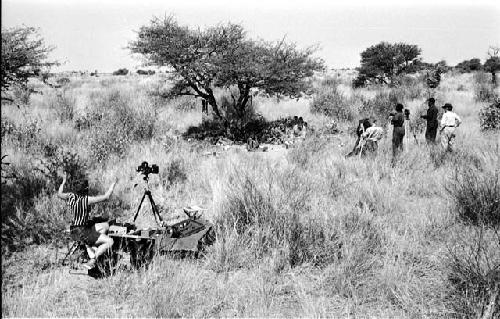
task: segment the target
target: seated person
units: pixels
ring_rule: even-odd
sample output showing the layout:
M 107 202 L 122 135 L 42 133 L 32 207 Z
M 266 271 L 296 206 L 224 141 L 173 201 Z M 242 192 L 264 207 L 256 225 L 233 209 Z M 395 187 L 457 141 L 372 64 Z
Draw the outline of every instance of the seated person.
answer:
M 247 146 L 247 151 L 254 151 L 258 149 L 260 145 L 255 136 L 254 134 L 252 137 L 248 138 L 246 148 Z
M 302 125 L 300 132 L 299 138 L 305 139 L 307 134 L 307 124 L 308 126 L 307 122 L 304 122 Z
M 112 247 L 113 243 L 113 239 L 106 234 L 109 229 L 109 223 L 94 223 L 89 220 L 89 205 L 105 201 L 111 196 L 117 181 L 113 182 L 109 189 L 104 195 L 94 196 L 88 196 L 88 181 L 84 180 L 78 186 L 76 191 L 65 193 L 64 188 L 67 178 L 66 172 L 64 173 L 62 183 L 59 188 L 58 193 L 59 198 L 67 200 L 67 203 L 70 208 L 73 215 L 73 221 L 70 227 L 71 233 L 71 237 L 75 240 L 83 242 L 86 246 L 90 259 L 87 263 L 82 266 L 91 269 L 95 267 L 96 261 L 99 257 Z

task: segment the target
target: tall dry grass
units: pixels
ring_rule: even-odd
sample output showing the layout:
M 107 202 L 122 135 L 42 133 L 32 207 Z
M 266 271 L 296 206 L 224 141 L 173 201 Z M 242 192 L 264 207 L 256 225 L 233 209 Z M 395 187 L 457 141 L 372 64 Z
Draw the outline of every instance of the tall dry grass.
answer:
M 11 212 L 19 212 L 28 222 L 13 229 L 22 235 L 29 229 L 39 235 L 38 240 L 20 245 L 23 238 L 15 240 L 13 252 L 3 255 L 2 315 L 8 317 L 104 317 L 228 317 L 316 317 L 464 317 L 483 314 L 491 297 L 489 293 L 500 260 L 492 226 L 463 222 L 462 216 L 483 209 L 496 217 L 494 202 L 497 194 L 498 134 L 481 134 L 477 114 L 485 103 L 477 101 L 463 76 L 446 75 L 435 93 L 439 101 L 451 102 L 464 122 L 457 132 L 457 153 L 449 154 L 425 145 L 422 136 L 411 142 L 403 155 L 391 166 L 390 138 L 382 139 L 377 155 L 370 159 L 344 158 L 354 141 L 347 133 L 328 138 L 314 133 L 290 151 L 274 146 L 266 153 L 248 153 L 235 148 L 223 152 L 202 142 L 188 142 L 178 138 L 188 127 L 201 121 L 198 109 L 178 107 L 178 101 L 166 101 L 149 95 L 159 84 L 159 78 L 72 79 L 66 88 L 68 96 L 74 97 L 74 116 L 53 121 L 54 105 L 38 97 L 33 98 L 30 110 L 2 110 L 2 152 L 12 158 L 12 166 L 26 174 L 27 185 L 36 187 L 35 179 L 40 177 L 40 185 L 14 200 Z M 174 217 L 182 206 L 196 204 L 207 207 L 206 216 L 216 224 L 217 240 L 201 260 L 179 260 L 158 256 L 149 268 L 136 271 L 122 269 L 114 276 L 100 280 L 70 274 L 55 262 L 64 250 L 64 243 L 49 236 L 64 228 L 69 218 L 62 202 L 53 196 L 60 180 L 56 175 L 49 180 L 33 173 L 39 159 L 55 164 L 47 173 L 64 164 L 56 160 L 58 152 L 77 156 L 78 168 L 88 176 L 95 192 L 104 191 L 116 175 L 120 178 L 111 203 L 94 211 L 126 219 L 134 214 L 142 192 L 143 181 L 134 170 L 143 160 L 160 165 L 160 174 L 151 176 L 149 186 L 165 217 Z M 302 116 L 316 127 L 325 126 L 331 119 L 308 109 L 312 100 L 280 101 L 260 98 L 255 108 L 269 119 L 292 115 Z M 103 130 L 127 123 L 129 140 L 120 151 L 112 149 L 99 161 L 88 147 L 95 133 L 94 125 Z M 341 78 L 337 88 L 349 99 L 356 95 L 372 102 L 380 93 L 380 114 L 391 107 L 388 93 L 382 88 L 353 90 L 343 85 L 349 81 Z M 418 113 L 426 97 L 413 92 L 399 92 L 413 113 Z M 98 115 L 112 112 L 106 125 L 90 119 L 90 126 L 78 126 L 77 119 L 93 112 Z M 140 213 L 139 226 L 155 225 L 147 207 Z M 12 178 L 12 195 L 24 189 Z M 113 145 L 116 137 L 110 132 L 104 142 Z M 205 156 L 206 151 L 219 151 L 218 156 Z M 156 114 L 155 118 L 143 117 L 141 112 Z M 148 134 L 133 133 L 145 127 Z M 348 127 L 353 124 L 345 121 L 340 127 Z M 125 114 L 118 122 L 115 114 Z M 469 276 L 471 269 L 479 276 Z M 33 220 L 38 228 L 30 228 Z

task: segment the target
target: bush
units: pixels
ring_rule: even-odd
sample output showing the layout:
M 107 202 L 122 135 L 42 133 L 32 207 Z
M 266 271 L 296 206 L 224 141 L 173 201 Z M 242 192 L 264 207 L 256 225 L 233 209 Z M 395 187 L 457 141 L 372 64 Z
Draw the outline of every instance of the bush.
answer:
M 462 221 L 475 225 L 484 225 L 500 226 L 500 170 L 496 169 L 489 169 L 477 167 L 476 165 L 463 165 L 457 167 L 446 189 L 453 200 L 458 216 Z
M 93 128 L 88 132 L 89 146 L 91 155 L 97 162 L 101 162 L 105 160 L 112 154 L 123 155 L 128 149 L 130 142 L 151 139 L 156 119 L 156 111 L 152 108 L 150 104 L 144 104 L 139 106 L 135 105 L 131 97 L 117 90 L 111 90 L 93 96 L 95 106 L 80 124 L 81 129 L 89 125 Z
M 125 68 L 120 68 L 122 69 L 119 69 L 113 72 L 112 74 L 115 75 L 127 75 L 129 72 L 129 70 Z
M 352 121 L 355 117 L 355 110 L 352 109 L 351 102 L 348 98 L 341 93 L 336 86 L 330 87 L 325 86 L 319 89 L 314 97 L 310 107 L 312 113 L 318 113 L 333 117 L 335 119 L 338 121 Z
M 2 167 L 2 171 L 6 170 L 6 175 L 2 174 L 2 183 L 1 187 L 2 199 L 1 209 L 2 219 L 2 253 L 15 250 L 20 248 L 27 244 L 23 239 L 30 234 L 25 233 L 27 226 L 31 226 L 26 222 L 33 218 L 33 209 L 36 199 L 40 195 L 46 195 L 52 190 L 49 183 L 41 171 L 34 169 L 36 166 L 32 160 L 23 159 L 23 161 L 16 163 L 12 163 L 6 168 Z
M 459 318 L 498 318 L 500 315 L 500 307 L 498 307 L 500 299 L 500 237 L 498 230 L 494 232 L 489 231 L 482 227 L 473 227 L 457 231 L 453 246 L 450 247 L 446 256 L 447 274 L 451 289 L 448 291 L 450 306 Z
M 401 91 L 395 90 L 391 90 L 389 91 L 382 91 L 377 93 L 373 99 L 368 99 L 362 98 L 362 105 L 360 110 L 360 114 L 363 114 L 363 117 L 373 118 L 377 120 L 379 126 L 385 126 L 388 122 L 389 118 L 389 114 L 394 111 L 395 105 L 398 103 L 404 103 L 404 96 Z
M 396 95 L 403 97 L 409 100 L 412 100 L 421 98 L 424 91 L 423 81 L 425 81 L 420 77 L 406 75 L 401 77 L 398 82 L 399 86 L 394 90 L 397 91 Z
M 63 90 L 51 95 L 50 95 L 48 100 L 49 108 L 53 109 L 61 123 L 68 121 L 72 121 L 74 118 L 75 112 L 76 98 L 67 90 Z
M 486 131 L 493 131 L 500 130 L 500 99 L 497 98 L 495 102 L 482 108 L 479 114 L 480 124 L 481 130 Z
M 2 118 L 2 139 L 9 140 L 12 144 L 17 146 L 21 149 L 25 150 L 31 153 L 34 153 L 41 148 L 41 146 L 43 143 L 40 138 L 42 130 L 40 122 L 38 119 L 31 119 L 27 118 L 23 121 L 17 124 L 7 118 Z
M 174 159 L 174 160 L 170 162 L 168 166 L 166 171 L 167 173 L 166 178 L 162 178 L 162 180 L 166 182 L 168 187 L 177 183 L 182 183 L 186 181 L 187 179 L 187 174 L 185 166 L 183 159 Z
M 489 77 L 486 73 L 482 72 L 476 72 L 473 77 L 474 81 L 474 92 L 475 100 L 479 102 L 494 102 L 498 95 L 495 90 L 495 86 L 490 82 Z

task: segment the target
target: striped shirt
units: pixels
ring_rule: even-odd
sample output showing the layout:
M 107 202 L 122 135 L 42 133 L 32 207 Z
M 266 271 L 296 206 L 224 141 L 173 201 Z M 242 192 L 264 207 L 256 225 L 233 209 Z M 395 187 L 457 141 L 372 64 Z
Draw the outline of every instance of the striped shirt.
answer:
M 68 200 L 68 205 L 69 205 L 74 216 L 72 226 L 85 226 L 89 218 L 88 201 L 88 196 L 82 196 L 72 193 L 70 193 Z

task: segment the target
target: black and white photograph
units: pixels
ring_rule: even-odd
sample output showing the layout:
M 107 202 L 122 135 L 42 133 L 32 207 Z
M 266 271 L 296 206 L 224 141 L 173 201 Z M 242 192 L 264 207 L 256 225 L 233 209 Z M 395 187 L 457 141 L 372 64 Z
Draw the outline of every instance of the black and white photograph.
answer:
M 493 0 L 380 0 L 252 0 L 1 0 L 1 287 L 2 318 L 415 318 L 500 319 L 500 2 Z

